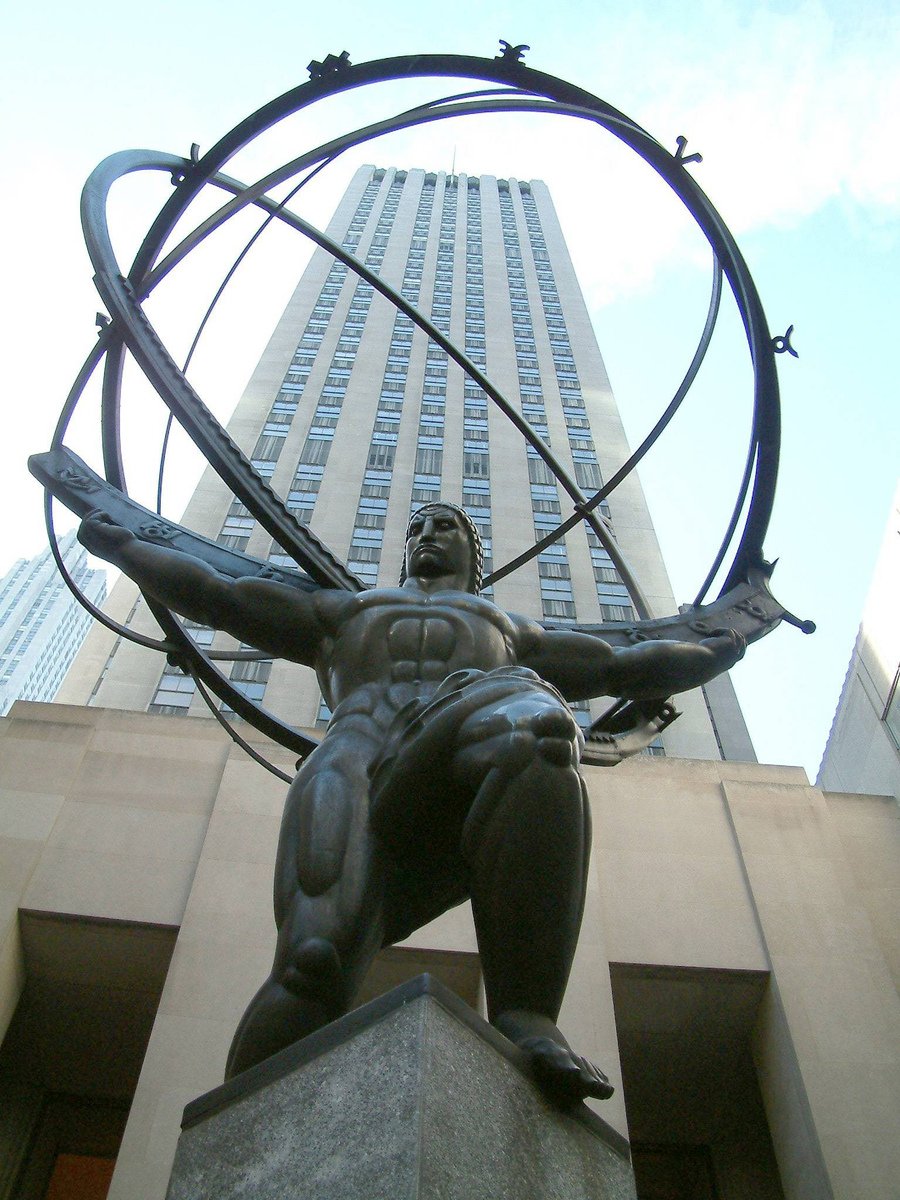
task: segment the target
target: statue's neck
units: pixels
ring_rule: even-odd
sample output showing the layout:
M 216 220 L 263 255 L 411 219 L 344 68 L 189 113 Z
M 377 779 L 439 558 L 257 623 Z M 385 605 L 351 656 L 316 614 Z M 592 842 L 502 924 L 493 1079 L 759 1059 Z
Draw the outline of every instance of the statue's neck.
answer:
M 457 575 L 444 575 L 433 577 L 410 577 L 404 583 L 404 588 L 421 594 L 428 595 L 449 591 L 468 591 L 468 580 Z

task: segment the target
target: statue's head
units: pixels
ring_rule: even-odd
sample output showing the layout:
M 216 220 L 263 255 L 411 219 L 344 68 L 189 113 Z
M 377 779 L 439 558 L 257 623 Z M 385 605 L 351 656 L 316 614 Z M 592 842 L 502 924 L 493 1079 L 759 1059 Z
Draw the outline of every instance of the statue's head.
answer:
M 466 589 L 477 595 L 481 587 L 484 560 L 482 540 L 474 523 L 465 510 L 450 502 L 437 501 L 425 505 L 414 513 L 407 528 L 405 553 L 400 579 L 401 586 L 409 576 L 418 577 L 447 573 L 447 568 L 456 566 L 459 573 L 467 570 Z

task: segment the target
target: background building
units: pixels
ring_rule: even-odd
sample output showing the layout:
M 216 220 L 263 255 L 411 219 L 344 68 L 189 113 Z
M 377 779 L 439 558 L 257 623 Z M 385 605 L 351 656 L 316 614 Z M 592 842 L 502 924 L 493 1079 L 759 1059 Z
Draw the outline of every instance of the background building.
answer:
M 57 569 L 49 547 L 34 559 L 19 559 L 0 581 L 0 716 L 5 715 L 16 699 L 48 701 L 53 699 L 93 621 L 69 591 Z M 81 547 L 73 530 L 60 539 L 59 549 L 67 570 L 91 602 L 99 606 L 106 599 L 106 572 L 89 568 L 86 551 Z
M 820 786 L 833 790 L 891 795 L 900 800 L 900 614 L 900 487 L 893 502 L 859 630 L 817 780 Z
M 514 557 L 555 526 L 570 508 L 546 465 L 474 383 L 405 316 L 329 254 L 315 252 L 229 424 L 230 433 L 293 510 L 368 583 L 397 582 L 410 510 L 438 496 L 464 505 L 483 535 L 487 570 Z M 365 167 L 357 171 L 328 228 L 329 234 L 399 290 L 478 365 L 545 439 L 588 495 L 619 468 L 629 453 L 616 404 L 548 190 L 543 183 Z M 634 616 L 626 588 L 595 534 L 579 527 L 496 587 L 494 597 L 501 607 L 558 622 L 627 620 Z M 172 714 L 206 712 L 192 681 L 148 651 L 116 643 L 113 635 L 97 627 L 60 696 L 65 701 Z M 727 677 L 679 700 L 683 715 L 661 739 L 667 753 L 685 757 L 754 760 L 752 745 Z M 602 506 L 656 616 L 674 613 L 676 607 L 640 484 L 631 474 Z M 186 525 L 221 542 L 277 562 L 283 553 L 209 469 L 185 512 Z M 302 727 L 327 718 L 312 673 L 284 663 L 242 663 L 232 670 L 237 687 Z M 127 580 L 113 593 L 112 614 L 150 633 L 155 627 Z M 579 717 L 588 724 L 592 714 L 584 703 Z M 216 647 L 235 644 L 219 634 Z
M 560 1024 L 575 1046 L 608 1071 L 618 1091 L 599 1111 L 631 1140 L 645 1195 L 764 1200 L 895 1200 L 899 1149 L 900 951 L 894 907 L 900 884 L 897 808 L 880 797 L 829 793 L 810 787 L 802 770 L 732 760 L 751 756 L 726 680 L 721 705 L 711 691 L 683 698 L 684 715 L 667 734 L 667 757 L 637 757 L 614 769 L 585 767 L 595 833 L 584 924 Z M 272 962 L 271 879 L 285 790 L 202 716 L 191 681 L 162 670 L 158 658 L 94 629 L 67 681 L 62 704 L 18 704 L 0 726 L 0 1029 L 0 1200 L 39 1198 L 61 1154 L 80 1160 L 59 1169 L 114 1173 L 110 1200 L 163 1200 L 184 1105 L 219 1083 L 235 1025 Z M 502 562 L 558 519 L 559 492 L 481 394 L 390 307 L 322 255 L 315 255 L 230 424 L 233 435 L 294 508 L 367 579 L 396 580 L 410 506 L 437 495 L 465 504 L 484 532 L 493 561 Z M 621 426 L 552 207 L 542 184 L 366 169 L 356 176 L 328 230 L 396 284 L 489 371 L 589 489 L 628 456 Z M 624 614 L 627 598 L 600 548 L 579 531 L 561 549 L 495 588 L 499 604 L 554 619 L 587 621 Z M 484 1004 L 470 908 L 465 904 L 378 956 L 363 998 L 428 969 L 477 1008 Z M 675 611 L 643 498 L 633 477 L 609 498 L 616 534 L 658 612 Z M 188 507 L 185 524 L 264 557 L 281 553 L 209 472 Z M 277 664 L 237 683 L 303 726 L 324 716 L 309 674 Z M 115 615 L 153 632 L 133 587 L 124 580 L 111 597 Z M 251 742 L 290 773 L 294 756 L 247 730 Z

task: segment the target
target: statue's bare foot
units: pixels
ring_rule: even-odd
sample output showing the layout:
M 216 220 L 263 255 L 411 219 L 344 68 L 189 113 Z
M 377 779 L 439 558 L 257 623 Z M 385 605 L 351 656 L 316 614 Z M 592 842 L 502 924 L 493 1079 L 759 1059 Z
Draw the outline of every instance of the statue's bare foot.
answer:
M 586 1059 L 574 1053 L 554 1023 L 544 1015 L 521 1010 L 513 1010 L 500 1015 L 491 1023 L 528 1055 L 535 1081 L 547 1097 L 555 1104 L 565 1106 L 577 1103 L 589 1096 L 599 1099 L 608 1099 L 615 1090 L 604 1073 Z

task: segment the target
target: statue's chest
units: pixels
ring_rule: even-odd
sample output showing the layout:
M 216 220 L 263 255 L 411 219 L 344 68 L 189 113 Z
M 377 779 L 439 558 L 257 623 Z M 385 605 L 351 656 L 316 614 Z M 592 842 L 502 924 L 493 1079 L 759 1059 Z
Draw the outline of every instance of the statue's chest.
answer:
M 355 674 L 395 682 L 440 682 L 453 671 L 469 668 L 489 670 L 512 662 L 511 640 L 504 625 L 505 617 L 477 599 L 461 597 L 458 602 L 410 601 L 404 596 L 366 598 L 341 644 L 342 660 Z
M 392 663 L 409 662 L 421 663 L 430 662 L 445 665 L 455 659 L 461 643 L 471 640 L 465 636 L 468 631 L 461 627 L 461 622 L 445 615 L 410 615 L 396 618 L 388 626 L 386 640 L 388 655 Z
M 385 629 L 385 644 L 391 677 L 395 682 L 424 681 L 440 681 L 453 671 L 464 668 L 492 669 L 509 662 L 508 644 L 501 631 L 493 622 L 476 613 L 448 608 L 416 610 L 395 615 Z

